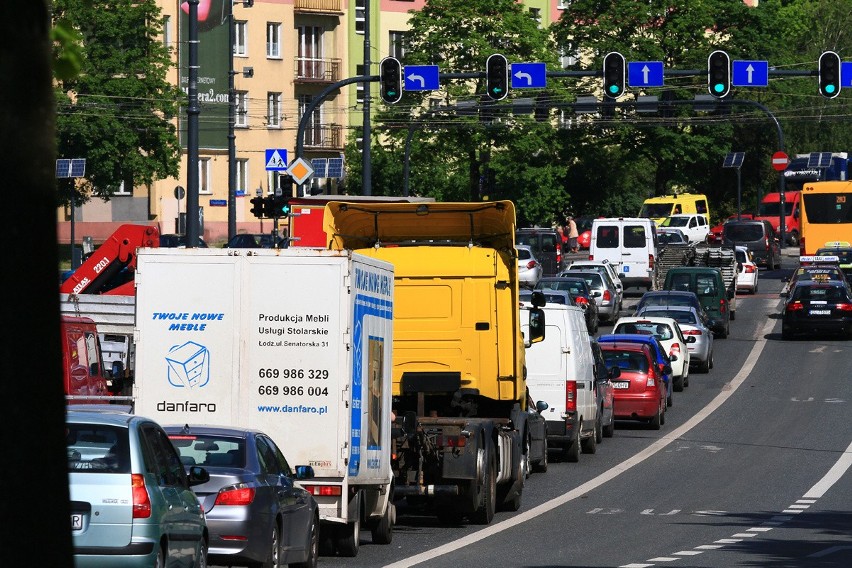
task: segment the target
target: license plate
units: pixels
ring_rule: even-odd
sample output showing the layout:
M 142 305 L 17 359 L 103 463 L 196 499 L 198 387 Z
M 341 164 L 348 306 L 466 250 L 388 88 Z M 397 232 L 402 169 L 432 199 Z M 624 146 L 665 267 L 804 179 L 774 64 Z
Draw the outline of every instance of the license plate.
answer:
M 628 389 L 630 384 L 629 382 L 613 382 L 613 388 L 616 389 Z
M 811 315 L 829 315 L 831 314 L 831 310 L 810 310 L 809 313 Z
M 77 531 L 82 530 L 83 526 L 83 514 L 71 514 L 71 525 L 72 531 Z

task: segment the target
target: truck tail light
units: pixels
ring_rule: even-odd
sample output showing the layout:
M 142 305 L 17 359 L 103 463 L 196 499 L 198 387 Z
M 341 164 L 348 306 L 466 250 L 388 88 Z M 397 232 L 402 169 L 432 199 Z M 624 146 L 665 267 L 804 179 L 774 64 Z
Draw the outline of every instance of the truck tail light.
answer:
M 577 386 L 576 381 L 566 381 L 566 389 L 565 396 L 566 394 L 565 404 L 567 412 L 576 412 L 577 408 Z
M 342 488 L 338 485 L 303 485 L 303 489 L 304 489 L 314 496 L 342 496 Z
M 594 259 L 594 255 L 590 253 L 588 259 L 588 260 L 593 261 Z
M 252 503 L 256 494 L 256 490 L 252 487 L 245 486 L 245 483 L 221 488 L 215 500 L 215 505 L 246 506 Z
M 649 269 L 654 269 L 655 261 L 654 256 L 653 254 L 649 254 L 649 260 L 648 258 L 649 265 Z
M 445 448 L 447 447 L 452 448 L 458 448 L 466 446 L 466 437 L 461 435 L 441 435 L 437 437 L 436 442 L 437 446 Z
M 796 301 L 791 303 L 786 306 L 786 311 L 799 311 L 804 309 L 803 305 L 800 301 Z
M 150 518 L 152 511 L 150 499 L 145 483 L 143 474 L 131 474 L 132 498 L 132 504 L 133 502 L 132 515 L 133 518 Z

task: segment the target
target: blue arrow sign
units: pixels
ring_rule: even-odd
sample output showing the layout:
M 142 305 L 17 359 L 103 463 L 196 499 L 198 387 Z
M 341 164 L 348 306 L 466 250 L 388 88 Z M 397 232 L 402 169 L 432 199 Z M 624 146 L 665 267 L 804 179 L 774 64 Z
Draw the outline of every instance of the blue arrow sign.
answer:
M 265 167 L 266 171 L 287 171 L 287 149 L 265 149 Z
M 405 80 L 404 85 L 404 91 L 439 90 L 439 66 L 435 65 L 421 65 L 419 66 L 404 66 L 404 73 Z
M 731 62 L 732 68 L 732 78 L 731 85 L 738 87 L 764 87 L 768 86 L 768 61 L 763 61 L 735 60 Z
M 852 88 L 852 62 L 841 62 L 841 88 Z
M 510 66 L 511 88 L 543 88 L 547 86 L 546 63 L 512 63 Z
M 664 83 L 663 61 L 641 61 L 637 62 L 628 62 L 628 85 L 633 88 L 646 87 L 662 87 Z

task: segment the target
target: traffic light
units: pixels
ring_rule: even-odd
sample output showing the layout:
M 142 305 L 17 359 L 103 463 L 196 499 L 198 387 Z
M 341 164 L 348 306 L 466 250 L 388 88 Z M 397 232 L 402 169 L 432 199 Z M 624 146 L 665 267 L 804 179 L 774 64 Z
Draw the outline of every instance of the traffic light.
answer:
M 256 217 L 260 218 L 264 217 L 265 209 L 265 201 L 263 197 L 258 196 L 249 200 L 252 205 L 250 212 Z
M 729 56 L 725 51 L 718 50 L 711 53 L 708 59 L 708 89 L 711 95 L 717 98 L 723 98 L 729 94 L 731 85 L 731 65 Z
M 396 58 L 390 57 L 385 57 L 380 62 L 380 94 L 382 99 L 385 103 L 392 104 L 399 102 L 402 95 L 402 67 L 400 62 Z
M 289 216 L 291 209 L 289 202 L 291 196 L 285 195 L 274 195 L 269 197 L 269 217 L 276 218 L 285 217 Z
M 610 52 L 604 58 L 603 67 L 604 94 L 611 99 L 616 99 L 624 94 L 626 85 L 626 65 L 624 56 L 617 52 Z
M 491 54 L 486 61 L 486 91 L 488 96 L 494 100 L 502 100 L 507 96 L 509 84 L 509 67 L 508 62 L 505 56 L 501 54 Z
M 841 89 L 841 60 L 837 53 L 830 51 L 826 51 L 821 54 L 819 58 L 818 70 L 819 84 L 819 91 L 821 95 L 827 98 L 833 98 L 837 96 Z

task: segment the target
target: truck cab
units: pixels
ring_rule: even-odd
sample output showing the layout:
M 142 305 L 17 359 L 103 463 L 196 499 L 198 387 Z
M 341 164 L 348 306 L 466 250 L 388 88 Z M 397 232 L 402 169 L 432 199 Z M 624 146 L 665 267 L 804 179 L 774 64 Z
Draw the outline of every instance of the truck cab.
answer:
M 801 193 L 797 191 L 786 191 L 784 209 L 785 233 L 785 241 L 792 246 L 798 246 L 800 238 L 800 228 L 799 224 Z M 765 220 L 770 222 L 776 233 L 780 234 L 781 208 L 779 192 L 765 194 L 759 206 L 758 213 L 753 219 L 758 220 Z
M 64 388 L 67 398 L 77 403 L 103 403 L 110 395 L 107 378 L 102 360 L 97 329 L 94 320 L 84 317 L 61 316 L 61 330 Z

